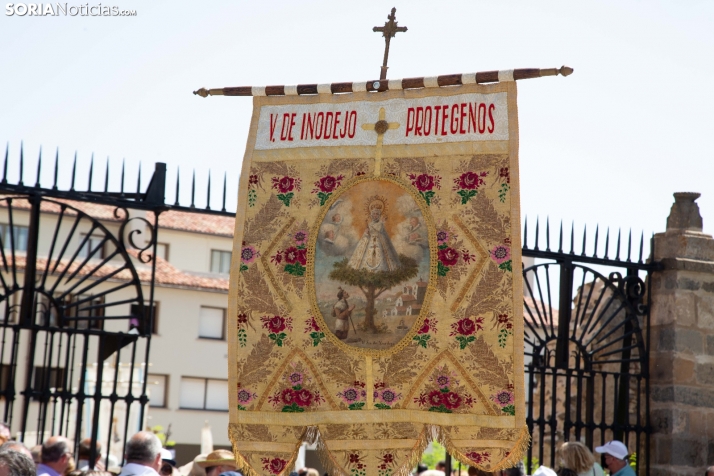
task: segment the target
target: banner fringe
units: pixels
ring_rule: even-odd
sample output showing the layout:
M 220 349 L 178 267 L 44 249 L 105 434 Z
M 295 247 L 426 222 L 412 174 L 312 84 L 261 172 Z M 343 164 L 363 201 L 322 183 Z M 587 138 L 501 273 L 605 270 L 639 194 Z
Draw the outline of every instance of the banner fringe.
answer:
M 236 430 L 236 425 L 230 422 L 229 427 L 229 438 L 231 442 L 238 470 L 245 476 L 262 476 L 250 464 L 243 456 L 238 449 L 238 439 L 235 434 Z M 284 470 L 277 476 L 288 475 L 292 472 L 300 448 L 305 441 L 312 444 L 317 436 L 317 427 L 306 427 L 297 442 L 288 460 Z
M 523 456 L 530 446 L 531 439 L 527 426 L 523 427 L 518 438 L 515 442 L 508 455 L 495 465 L 487 467 L 475 463 L 471 460 L 456 447 L 446 435 L 442 428 L 438 426 L 434 426 L 433 431 L 435 432 L 434 439 L 444 446 L 447 453 L 454 457 L 463 464 L 488 472 L 492 472 L 513 467 L 522 461 Z
M 441 426 L 435 425 L 424 425 L 424 428 L 417 439 L 406 462 L 392 472 L 392 476 L 408 476 L 412 473 L 412 469 L 420 462 L 424 451 L 431 442 L 436 441 L 444 446 L 447 453 L 466 466 L 472 466 L 487 472 L 492 472 L 513 467 L 522 461 L 523 456 L 530 446 L 531 438 L 527 427 L 523 427 L 509 454 L 495 465 L 488 467 L 474 463 L 452 443 Z M 316 451 L 326 473 L 330 475 L 340 476 L 349 474 L 335 458 L 321 437 L 318 426 L 306 427 L 281 475 L 286 475 L 291 472 L 301 446 L 303 442 L 316 445 Z M 239 471 L 245 476 L 261 476 L 240 453 L 235 432 L 234 424 L 230 424 L 229 434 Z

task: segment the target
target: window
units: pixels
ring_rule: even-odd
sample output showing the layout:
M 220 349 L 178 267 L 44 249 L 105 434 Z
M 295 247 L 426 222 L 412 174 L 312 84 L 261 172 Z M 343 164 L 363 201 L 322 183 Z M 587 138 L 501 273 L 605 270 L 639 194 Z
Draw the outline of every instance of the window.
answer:
M 167 391 L 168 375 L 158 374 L 148 374 L 147 379 L 147 390 L 149 390 L 150 398 L 149 403 L 150 407 L 167 408 Z
M 169 245 L 165 243 L 157 243 L 156 248 L 156 256 L 166 261 L 170 260 L 169 259 Z
M 231 256 L 231 252 L 229 251 L 211 250 L 211 272 L 214 273 L 228 274 L 230 272 Z
M 199 320 L 199 337 L 202 338 L 224 340 L 225 338 L 225 309 L 201 306 Z
M 182 377 L 180 386 L 179 407 L 185 409 L 213 410 L 218 411 L 228 411 L 228 380 L 196 378 L 190 377 Z
M 101 259 L 105 258 L 105 248 L 103 244 L 104 238 L 100 236 L 96 236 L 92 235 L 88 237 L 86 233 L 80 234 L 80 243 L 81 247 L 78 254 L 78 258 L 85 258 L 91 254 L 91 258 L 96 259 Z M 97 247 L 101 247 L 98 250 Z
M 34 391 L 41 392 L 52 389 L 57 390 L 63 390 L 65 371 L 63 368 L 55 367 L 40 367 L 36 366 L 34 369 Z M 34 397 L 37 399 L 40 397 Z
M 141 335 L 147 334 L 146 330 L 151 317 L 150 311 L 151 307 L 147 301 L 144 305 L 144 311 L 142 316 L 139 304 L 132 304 L 130 307 L 130 313 L 133 317 L 129 320 L 129 330 L 137 329 Z M 152 335 L 158 335 L 159 305 L 158 301 L 154 301 L 153 308 L 154 309 L 153 324 L 151 331 Z
M 28 227 L 15 225 L 11 228 L 9 224 L 0 224 L 0 238 L 3 240 L 3 248 L 10 249 L 12 243 L 14 240 L 14 247 L 16 251 L 27 251 L 28 235 Z M 13 236 L 12 235 L 13 241 L 11 239 L 11 229 Z

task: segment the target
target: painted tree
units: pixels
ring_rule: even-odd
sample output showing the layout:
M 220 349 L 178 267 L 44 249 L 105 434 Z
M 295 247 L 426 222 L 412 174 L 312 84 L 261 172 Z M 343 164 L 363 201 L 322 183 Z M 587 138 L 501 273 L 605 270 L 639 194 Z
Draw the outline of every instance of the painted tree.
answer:
M 365 319 L 365 328 L 374 333 L 378 330 L 375 321 L 375 301 L 381 294 L 395 286 L 417 276 L 418 272 L 418 263 L 413 259 L 401 254 L 399 256 L 400 265 L 395 271 L 386 271 L 372 272 L 365 269 L 355 269 L 349 266 L 347 258 L 335 263 L 334 268 L 329 275 L 330 279 L 350 285 L 358 287 L 366 297 Z

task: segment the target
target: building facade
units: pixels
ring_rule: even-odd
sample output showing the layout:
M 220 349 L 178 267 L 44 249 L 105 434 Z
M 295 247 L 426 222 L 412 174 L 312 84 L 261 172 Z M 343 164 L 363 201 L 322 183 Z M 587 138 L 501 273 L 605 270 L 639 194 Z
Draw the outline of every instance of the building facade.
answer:
M 143 427 L 160 427 L 170 431 L 169 439 L 176 442 L 176 457 L 179 463 L 188 462 L 199 453 L 205 425 L 211 426 L 214 447 L 228 447 L 228 393 L 226 327 L 227 300 L 234 219 L 215 215 L 169 211 L 159 216 L 154 303 L 154 320 L 150 345 L 150 362 L 135 367 L 132 386 L 134 395 L 141 394 L 141 384 L 146 380 L 150 399 Z M 41 232 L 38 245 L 38 263 L 46 262 L 54 242 L 52 233 L 45 231 L 56 228 L 67 237 L 67 255 L 78 261 L 88 258 L 88 262 L 78 273 L 91 273 L 93 268 L 111 273 L 112 267 L 119 270 L 122 263 L 113 256 L 111 243 L 104 241 L 101 229 L 89 221 L 77 219 L 74 230 L 72 217 L 79 216 L 69 208 L 60 213 L 60 208 L 44 201 L 41 210 Z M 18 277 L 21 283 L 29 220 L 29 202 L 16 198 L 9 207 L 6 202 L 0 203 L 0 237 L 5 246 L 13 240 Z M 114 409 L 110 436 L 109 407 L 100 410 L 108 416 L 100 421 L 100 442 L 123 433 L 125 429 L 129 435 L 141 429 L 137 411 L 133 411 L 127 419 L 119 406 Z M 38 382 L 43 381 L 54 389 L 63 381 L 75 388 L 80 384 L 79 375 L 65 376 L 65 369 L 58 367 L 44 368 L 37 358 L 30 374 L 20 358 L 16 375 L 31 375 Z M 111 233 L 118 234 L 121 222 L 113 207 L 84 202 L 63 201 L 68 205 L 91 216 Z M 115 372 L 120 372 L 118 394 L 128 391 L 128 351 L 103 360 L 103 386 L 109 385 Z M 110 279 L 97 284 L 88 294 L 98 300 L 110 298 L 102 294 L 121 287 L 126 275 L 120 271 Z M 141 280 L 145 300 L 149 300 L 151 263 L 143 263 L 132 253 L 132 261 Z M 106 330 L 131 332 L 132 322 L 124 320 L 101 319 L 95 322 L 79 321 L 83 325 L 99 326 Z M 53 414 L 45 431 L 28 431 L 22 437 L 29 447 L 51 434 L 58 417 Z M 151 231 L 137 219 L 129 233 L 135 232 L 134 240 L 151 240 Z M 17 322 L 18 303 L 10 303 L 1 309 L 8 322 Z M 87 390 L 91 393 L 96 383 L 97 361 L 86 377 Z M 118 314 L 128 315 L 136 312 L 130 304 L 121 304 L 116 307 Z M 37 420 L 39 405 L 31 402 L 27 421 Z M 132 215 L 153 222 L 152 212 L 130 211 Z M 121 446 L 115 444 L 110 452 L 121 461 Z M 20 417 L 12 420 L 12 432 L 20 432 Z M 89 297 L 83 294 L 65 298 L 80 301 Z M 121 301 L 123 290 L 118 290 L 111 300 Z M 79 429 L 83 438 L 89 436 L 90 427 Z M 89 349 L 88 355 L 96 361 L 97 349 Z M 62 278 L 50 274 L 48 282 Z M 29 350 L 19 347 L 20 354 Z M 70 406 L 68 414 L 77 409 Z

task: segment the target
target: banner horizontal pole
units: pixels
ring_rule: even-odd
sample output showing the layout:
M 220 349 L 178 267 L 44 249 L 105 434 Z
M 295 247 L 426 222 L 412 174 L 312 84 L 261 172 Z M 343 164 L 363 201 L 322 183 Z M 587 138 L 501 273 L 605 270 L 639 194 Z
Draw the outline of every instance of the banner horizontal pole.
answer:
M 471 83 L 488 83 L 508 81 L 513 81 L 558 75 L 567 76 L 573 73 L 573 68 L 563 66 L 559 68 L 540 69 L 536 68 L 529 68 L 499 71 L 492 71 L 463 74 L 454 74 L 431 77 L 407 78 L 399 80 L 375 80 L 364 82 L 343 82 L 327 84 L 305 84 L 294 86 L 281 85 L 260 87 L 250 86 L 243 86 L 208 89 L 203 88 L 192 92 L 202 97 L 213 96 L 274 96 L 297 95 L 312 95 L 329 92 L 333 94 L 351 93 L 364 91 L 373 92 L 380 92 L 397 89 L 419 89 L 429 87 L 453 86 Z

